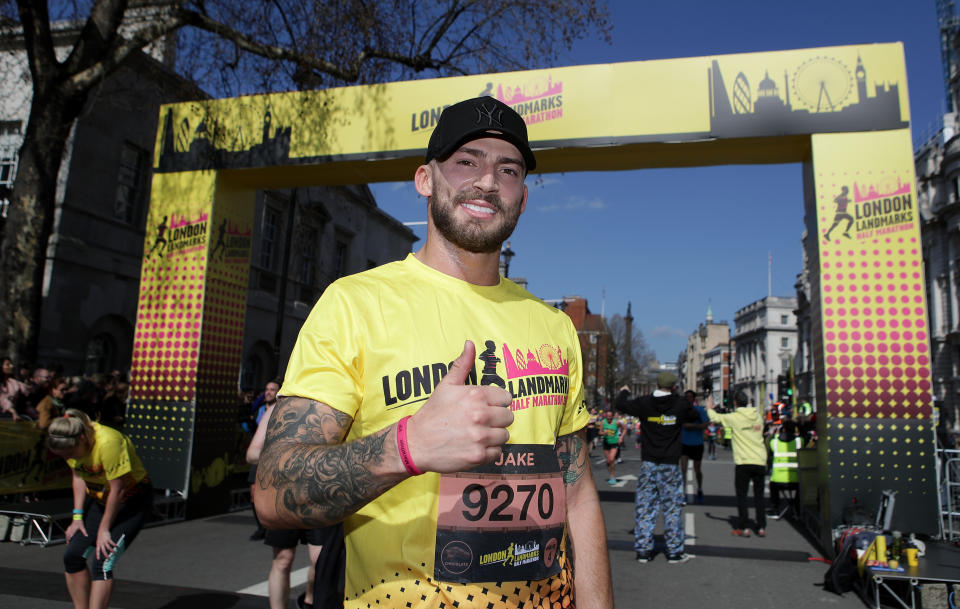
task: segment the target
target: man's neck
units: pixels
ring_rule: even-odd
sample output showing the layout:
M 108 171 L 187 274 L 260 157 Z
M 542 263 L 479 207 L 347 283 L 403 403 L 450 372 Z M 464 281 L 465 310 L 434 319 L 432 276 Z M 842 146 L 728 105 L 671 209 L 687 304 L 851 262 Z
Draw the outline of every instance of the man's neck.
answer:
M 440 272 L 475 285 L 491 286 L 499 284 L 499 251 L 484 253 L 475 253 L 464 250 L 442 239 L 434 239 L 428 234 L 426 244 L 414 254 L 421 262 Z

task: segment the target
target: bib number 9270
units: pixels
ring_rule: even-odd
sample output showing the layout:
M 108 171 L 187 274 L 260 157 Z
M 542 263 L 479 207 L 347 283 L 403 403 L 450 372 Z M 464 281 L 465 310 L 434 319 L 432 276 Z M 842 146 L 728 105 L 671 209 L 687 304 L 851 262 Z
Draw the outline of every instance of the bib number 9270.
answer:
M 463 490 L 461 500 L 466 509 L 462 510 L 462 517 L 471 522 L 477 522 L 485 519 L 491 522 L 501 522 L 528 521 L 528 516 L 537 521 L 550 521 L 554 511 L 555 503 L 554 491 L 549 483 L 531 484 L 498 484 L 490 488 L 477 483 L 467 485 Z

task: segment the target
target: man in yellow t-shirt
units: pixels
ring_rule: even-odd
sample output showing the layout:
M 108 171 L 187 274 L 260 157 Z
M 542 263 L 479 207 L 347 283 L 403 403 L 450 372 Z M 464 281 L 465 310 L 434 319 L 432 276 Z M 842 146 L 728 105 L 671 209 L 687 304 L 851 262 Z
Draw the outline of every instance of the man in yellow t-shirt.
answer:
M 583 400 L 581 352 L 571 319 L 499 275 L 499 252 L 526 207 L 526 173 L 536 167 L 522 117 L 499 100 L 484 96 L 454 104 L 443 111 L 413 182 L 428 202 L 428 232 L 424 248 L 400 261 L 338 280 L 325 291 L 302 328 L 290 361 L 259 464 L 255 498 L 258 515 L 269 527 L 308 528 L 343 522 L 346 548 L 344 607 L 534 607 L 546 603 L 585 608 L 613 606 L 605 530 L 588 457 L 585 427 L 590 417 Z M 575 547 L 578 568 L 573 572 L 566 545 Z

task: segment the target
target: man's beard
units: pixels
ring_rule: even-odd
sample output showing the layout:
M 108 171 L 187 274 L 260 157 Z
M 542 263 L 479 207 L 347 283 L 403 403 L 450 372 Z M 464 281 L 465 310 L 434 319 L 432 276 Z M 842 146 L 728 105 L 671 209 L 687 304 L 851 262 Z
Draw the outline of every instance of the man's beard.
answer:
M 516 226 L 523 206 L 519 202 L 508 210 L 499 195 L 493 194 L 482 195 L 468 191 L 461 191 L 456 194 L 451 202 L 444 202 L 435 197 L 430 206 L 433 223 L 444 238 L 460 248 L 473 253 L 488 253 L 499 252 L 503 242 L 510 237 Z M 499 223 L 488 228 L 484 227 L 485 222 L 473 219 L 457 224 L 455 217 L 456 210 L 464 201 L 481 199 L 492 205 L 500 219 Z

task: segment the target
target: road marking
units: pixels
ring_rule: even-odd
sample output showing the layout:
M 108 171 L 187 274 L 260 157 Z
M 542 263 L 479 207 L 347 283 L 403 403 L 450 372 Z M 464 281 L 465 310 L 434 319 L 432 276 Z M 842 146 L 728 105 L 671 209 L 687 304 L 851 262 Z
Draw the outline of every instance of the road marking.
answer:
M 245 594 L 265 597 L 269 597 L 268 581 L 264 581 L 237 591 L 240 594 Z M 290 585 L 291 589 L 307 582 L 308 570 L 312 567 L 305 567 L 291 572 L 290 577 Z
M 685 545 L 695 545 L 696 536 L 695 531 L 695 522 L 694 513 L 690 512 L 685 512 Z

